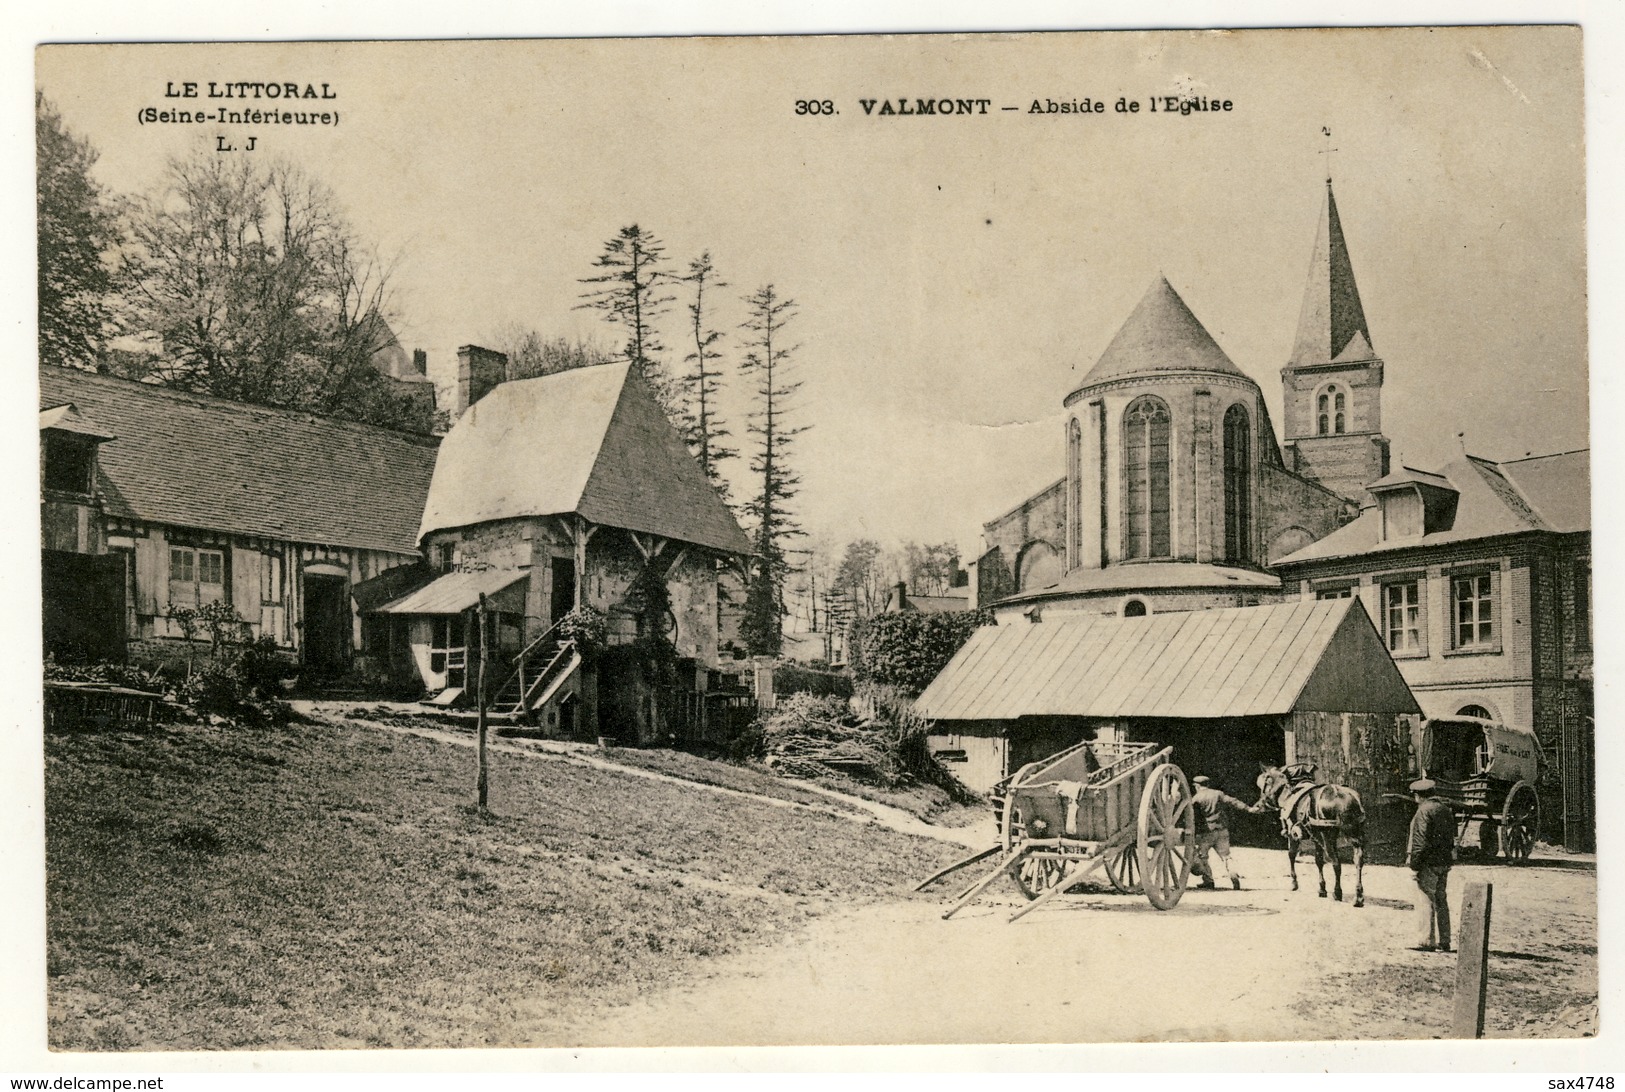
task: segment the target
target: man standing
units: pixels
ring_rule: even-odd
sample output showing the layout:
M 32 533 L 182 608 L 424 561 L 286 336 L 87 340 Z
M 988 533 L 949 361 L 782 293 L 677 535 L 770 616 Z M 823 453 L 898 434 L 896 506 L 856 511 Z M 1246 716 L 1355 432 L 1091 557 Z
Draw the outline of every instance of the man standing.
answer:
M 1453 951 L 1447 889 L 1448 874 L 1453 861 L 1455 834 L 1455 818 L 1450 806 L 1434 798 L 1435 782 L 1425 778 L 1409 785 L 1417 806 L 1409 831 L 1407 862 L 1414 874 L 1419 894 L 1416 905 L 1417 940 L 1412 949 L 1420 951 Z
M 1192 870 L 1201 878 L 1200 889 L 1214 889 L 1216 885 L 1209 861 L 1209 852 L 1216 849 L 1234 890 L 1241 890 L 1241 877 L 1230 867 L 1231 848 L 1228 825 L 1228 808 L 1257 814 L 1264 810 L 1258 805 L 1249 805 L 1212 786 L 1210 777 L 1199 775 L 1191 779 L 1195 789 L 1193 796 L 1196 840 Z

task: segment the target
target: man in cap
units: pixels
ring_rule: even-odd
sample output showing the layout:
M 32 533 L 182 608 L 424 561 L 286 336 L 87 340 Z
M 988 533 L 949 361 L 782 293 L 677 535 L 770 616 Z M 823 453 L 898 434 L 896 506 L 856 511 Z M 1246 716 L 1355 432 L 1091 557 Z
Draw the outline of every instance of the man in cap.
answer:
M 1409 788 L 1418 806 L 1409 829 L 1407 863 L 1413 872 L 1419 895 L 1416 905 L 1417 937 L 1412 949 L 1422 951 L 1453 951 L 1447 888 L 1448 875 L 1452 864 L 1455 838 L 1455 818 L 1450 806 L 1435 798 L 1435 782 L 1424 777 L 1412 783 Z
M 1233 809 L 1258 815 L 1263 809 L 1258 805 L 1248 805 L 1213 786 L 1210 777 L 1199 775 L 1192 779 L 1196 840 L 1192 869 L 1201 879 L 1200 888 L 1212 890 L 1216 886 L 1209 860 L 1209 852 L 1216 849 L 1234 890 L 1241 890 L 1241 877 L 1232 868 L 1228 810 Z

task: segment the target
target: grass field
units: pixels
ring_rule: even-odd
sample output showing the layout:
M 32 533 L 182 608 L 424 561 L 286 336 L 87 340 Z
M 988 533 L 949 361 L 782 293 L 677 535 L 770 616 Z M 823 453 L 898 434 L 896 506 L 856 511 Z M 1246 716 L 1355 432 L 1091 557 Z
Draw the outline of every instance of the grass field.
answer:
M 473 755 L 467 747 L 347 725 L 298 724 L 259 732 L 191 725 L 144 734 L 54 735 L 47 738 L 48 965 L 51 1045 L 60 1050 L 560 1045 L 549 1032 L 585 1011 L 612 1012 L 637 992 L 703 972 L 707 959 L 771 939 L 832 908 L 907 890 L 903 883 L 956 856 L 956 848 L 840 819 L 559 761 L 492 752 L 490 816 L 473 811 Z

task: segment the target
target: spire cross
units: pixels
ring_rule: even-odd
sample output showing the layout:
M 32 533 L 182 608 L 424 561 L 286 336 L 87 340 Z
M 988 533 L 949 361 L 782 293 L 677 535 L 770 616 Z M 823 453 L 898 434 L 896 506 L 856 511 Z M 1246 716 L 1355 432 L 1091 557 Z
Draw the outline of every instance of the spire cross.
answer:
M 1323 126 L 1321 131 L 1326 139 L 1326 148 L 1318 153 L 1327 157 L 1326 162 L 1327 182 L 1332 181 L 1331 159 L 1331 155 L 1339 150 L 1330 144 L 1332 134 L 1330 128 Z

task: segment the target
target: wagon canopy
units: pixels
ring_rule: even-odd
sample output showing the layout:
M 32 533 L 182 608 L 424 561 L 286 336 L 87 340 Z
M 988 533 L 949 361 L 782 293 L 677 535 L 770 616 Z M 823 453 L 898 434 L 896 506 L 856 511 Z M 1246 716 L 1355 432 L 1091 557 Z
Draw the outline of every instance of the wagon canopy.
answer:
M 1472 767 L 1462 772 L 1473 776 L 1486 776 L 1506 782 L 1525 781 L 1534 783 L 1538 777 L 1539 745 L 1532 729 L 1469 717 L 1430 718 L 1423 726 L 1422 753 L 1430 774 L 1447 769 L 1451 745 L 1464 752 L 1471 752 Z
M 1421 711 L 1358 598 L 1163 614 L 1137 618 L 1086 616 L 1054 621 L 981 627 L 916 701 L 916 710 L 931 720 L 1000 720 L 1039 715 L 1205 719 L 1304 712 L 1417 714 Z

